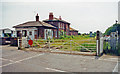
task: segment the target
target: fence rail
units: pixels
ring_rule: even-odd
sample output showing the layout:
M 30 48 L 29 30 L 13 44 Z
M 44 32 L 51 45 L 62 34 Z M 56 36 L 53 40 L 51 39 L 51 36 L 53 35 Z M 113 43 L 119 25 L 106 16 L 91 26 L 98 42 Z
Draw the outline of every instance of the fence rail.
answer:
M 76 40 L 45 40 L 38 39 L 34 40 L 33 44 L 34 42 L 33 46 L 36 47 L 41 48 L 54 49 L 58 49 L 67 51 L 71 51 L 71 50 L 75 51 L 90 52 L 96 52 L 96 40 L 78 40 L 80 41 Z

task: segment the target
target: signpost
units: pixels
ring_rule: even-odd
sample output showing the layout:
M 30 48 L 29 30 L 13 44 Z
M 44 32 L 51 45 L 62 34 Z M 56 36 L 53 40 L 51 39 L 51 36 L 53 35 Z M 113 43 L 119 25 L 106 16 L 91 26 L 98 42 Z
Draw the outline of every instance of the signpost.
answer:
M 32 46 L 32 49 L 33 49 L 32 43 L 33 45 L 33 41 L 30 39 L 28 42 L 29 45 Z
M 29 45 L 31 46 L 33 43 L 34 42 L 30 39 L 28 42 Z

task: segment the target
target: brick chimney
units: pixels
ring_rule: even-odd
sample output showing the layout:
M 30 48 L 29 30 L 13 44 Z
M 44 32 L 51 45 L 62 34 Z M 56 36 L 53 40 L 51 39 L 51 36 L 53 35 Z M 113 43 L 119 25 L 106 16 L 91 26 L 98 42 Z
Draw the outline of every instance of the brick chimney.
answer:
M 62 20 L 61 16 L 59 16 L 59 19 Z
M 37 12 L 36 19 L 36 21 L 39 21 L 39 17 Z
M 53 20 L 53 13 L 51 11 L 49 14 L 49 20 Z

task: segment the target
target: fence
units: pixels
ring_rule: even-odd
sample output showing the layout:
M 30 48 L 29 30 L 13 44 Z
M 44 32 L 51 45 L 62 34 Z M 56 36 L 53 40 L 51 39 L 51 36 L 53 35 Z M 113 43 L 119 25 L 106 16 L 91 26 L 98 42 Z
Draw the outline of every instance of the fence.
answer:
M 34 42 L 33 46 L 37 48 L 49 49 L 49 50 L 53 49 L 54 51 L 54 49 L 68 51 L 74 51 L 89 52 L 96 52 L 96 40 L 90 40 L 92 39 L 88 40 L 90 39 L 84 40 L 73 40 L 75 39 L 71 40 L 64 40 L 60 39 L 52 40 L 54 39 L 50 40 L 45 40 L 38 39 L 34 40 L 33 44 Z
M 105 38 L 104 41 L 104 46 L 103 50 L 104 48 L 104 53 L 108 54 L 107 53 L 109 54 L 118 55 L 120 54 L 119 49 L 120 51 L 120 46 L 119 48 L 120 44 L 119 46 L 120 38 L 116 37 L 108 37 L 110 38 Z
M 22 39 L 18 39 L 18 49 L 29 47 L 28 40 L 30 40 L 26 38 L 28 37 L 22 37 Z
M 99 31 L 97 31 L 97 36 L 96 34 L 97 38 L 96 39 L 93 37 L 85 38 L 81 39 L 83 38 L 79 39 L 81 38 L 75 39 L 50 39 L 46 40 L 42 39 L 37 39 L 33 40 L 33 45 L 31 46 L 38 50 L 42 49 L 45 50 L 61 50 L 73 52 L 72 51 L 87 52 L 92 52 L 96 53 L 97 56 L 102 55 L 103 51 L 104 43 L 104 38 L 101 32 Z M 28 39 L 26 37 L 22 37 L 22 39 L 18 39 L 18 48 L 21 48 L 30 47 L 28 44 Z

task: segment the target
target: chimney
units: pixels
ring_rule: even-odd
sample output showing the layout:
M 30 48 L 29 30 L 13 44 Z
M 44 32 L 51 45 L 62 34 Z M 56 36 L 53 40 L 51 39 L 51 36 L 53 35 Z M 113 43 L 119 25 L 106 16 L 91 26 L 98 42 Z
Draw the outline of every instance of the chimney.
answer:
M 39 21 L 39 17 L 37 12 L 36 19 L 36 21 Z
M 61 16 L 59 16 L 59 19 L 62 20 Z
M 53 20 L 53 13 L 51 11 L 49 14 L 49 20 Z

